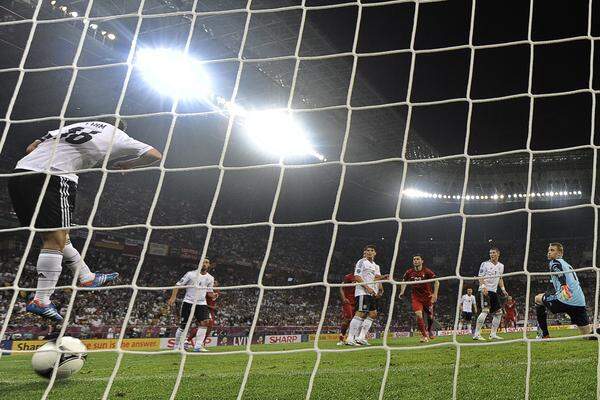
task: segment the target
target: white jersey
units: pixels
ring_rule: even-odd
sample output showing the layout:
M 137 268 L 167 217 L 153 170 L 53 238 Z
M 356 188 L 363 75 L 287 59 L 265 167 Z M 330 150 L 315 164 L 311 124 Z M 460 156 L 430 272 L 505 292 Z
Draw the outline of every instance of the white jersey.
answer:
M 375 276 L 380 275 L 380 267 L 375 263 L 366 259 L 367 258 L 363 258 L 358 261 L 355 268 L 354 275 L 361 276 L 364 282 L 371 282 L 366 285 L 373 289 L 376 294 L 378 290 L 378 285 L 375 281 Z M 355 296 L 370 295 L 361 284 L 355 287 Z
M 16 168 L 21 169 L 40 172 L 48 169 L 50 173 L 59 174 L 77 183 L 78 178 L 74 171 L 91 168 L 103 160 L 108 150 L 114 134 L 114 139 L 110 153 L 109 160 L 125 157 L 139 157 L 153 147 L 129 137 L 126 133 L 110 124 L 96 121 L 71 124 L 50 132 L 38 140 L 42 141 L 36 149 L 18 161 Z M 50 164 L 55 139 L 60 134 L 53 159 Z
M 463 312 L 472 313 L 473 311 L 473 306 L 475 303 L 476 299 L 474 295 L 472 295 L 464 294 L 461 298 L 462 310 Z
M 186 288 L 186 292 L 183 301 L 187 303 L 201 305 L 207 305 L 206 296 L 207 293 L 213 293 L 214 277 L 208 273 L 202 274 L 197 270 L 193 270 L 186 273 L 176 284 L 176 286 L 186 286 L 193 285 L 193 287 Z
M 498 283 L 504 271 L 504 266 L 502 263 L 498 262 L 495 264 L 488 260 L 481 264 L 478 276 L 483 277 L 484 285 L 489 291 L 493 292 L 497 292 Z M 484 287 L 480 284 L 479 288 L 480 292 Z

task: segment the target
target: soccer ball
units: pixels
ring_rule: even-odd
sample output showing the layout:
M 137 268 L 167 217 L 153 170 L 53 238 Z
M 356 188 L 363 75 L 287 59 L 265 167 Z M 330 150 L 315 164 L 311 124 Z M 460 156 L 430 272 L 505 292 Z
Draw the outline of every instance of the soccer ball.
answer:
M 56 379 L 65 379 L 78 372 L 83 366 L 85 362 L 87 354 L 86 355 L 87 348 L 79 339 L 66 336 L 54 341 L 48 342 L 39 348 L 34 354 L 32 358 L 32 366 L 35 372 L 41 376 L 49 379 L 52 375 L 57 359 L 59 359 L 57 368 Z M 64 350 L 64 353 L 59 352 Z

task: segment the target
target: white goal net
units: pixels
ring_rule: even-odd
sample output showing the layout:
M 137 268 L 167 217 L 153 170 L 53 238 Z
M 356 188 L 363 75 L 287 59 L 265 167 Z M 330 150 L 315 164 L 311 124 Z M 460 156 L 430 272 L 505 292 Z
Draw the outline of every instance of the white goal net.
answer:
M 13 353 L 34 352 L 33 348 L 16 348 L 13 343 L 49 334 L 115 340 L 115 348 L 90 348 L 89 359 L 100 353 L 114 353 L 115 361 L 101 396 L 112 399 L 124 358 L 131 354 L 177 355 L 177 372 L 168 396 L 177 398 L 191 357 L 248 356 L 236 397 L 244 398 L 258 356 L 314 353 L 304 398 L 327 398 L 316 385 L 325 358 L 331 354 L 385 351 L 377 399 L 389 398 L 395 356 L 421 349 L 453 348 L 451 398 L 459 398 L 463 356 L 472 346 L 523 345 L 523 398 L 531 398 L 536 318 L 534 296 L 551 288 L 545 252 L 549 242 L 561 242 L 583 288 L 590 322 L 596 328 L 600 277 L 596 262 L 598 225 L 596 105 L 599 83 L 595 76 L 597 31 L 593 1 L 550 5 L 545 2 L 423 1 L 230 0 L 226 1 L 13 1 L 0 7 L 0 82 L 4 93 L 0 96 L 1 219 L 0 339 L 11 344 L 0 357 L 8 365 Z M 103 164 L 78 172 L 80 184 L 70 237 L 92 270 L 120 272 L 118 283 L 100 288 L 84 288 L 64 269 L 55 293 L 65 322 L 56 329 L 25 313 L 26 298 L 35 291 L 35 262 L 39 249 L 38 227 L 19 227 L 6 190 L 7 178 L 28 173 L 12 170 L 27 145 L 47 132 L 74 122 L 107 119 L 126 124 L 126 133 L 162 151 L 160 164 L 124 171 L 113 169 L 106 156 Z M 219 331 L 210 336 L 215 346 L 207 353 L 193 353 L 167 344 L 178 318 L 166 305 L 167 295 L 186 271 L 199 268 L 206 257 L 217 263 Z M 352 272 L 365 244 L 375 244 L 385 281 L 383 316 L 374 324 L 371 347 L 332 347 L 327 342 L 338 337 L 341 289 L 343 276 Z M 469 287 L 476 291 L 479 266 L 492 246 L 500 247 L 507 290 L 517 302 L 517 319 L 504 341 L 473 342 L 463 320 L 460 299 Z M 399 299 L 400 283 L 415 254 L 423 254 L 441 287 L 435 310 L 439 340 L 420 345 L 411 306 Z M 297 347 L 268 347 L 268 340 L 305 342 Z M 558 315 L 549 323 L 558 331 L 572 323 Z M 148 348 L 133 349 L 130 339 L 150 338 Z M 41 398 L 50 398 L 57 379 L 52 376 Z M 600 398 L 600 364 L 597 360 L 595 391 Z M 580 335 L 576 332 L 550 339 L 559 342 Z M 186 338 L 194 325 L 190 318 L 182 335 Z M 239 345 L 221 353 L 217 345 Z

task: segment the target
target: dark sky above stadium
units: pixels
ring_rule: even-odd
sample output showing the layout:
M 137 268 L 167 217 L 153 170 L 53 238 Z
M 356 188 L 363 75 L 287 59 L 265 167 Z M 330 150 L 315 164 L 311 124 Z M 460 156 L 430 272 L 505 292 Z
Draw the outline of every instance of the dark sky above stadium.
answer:
M 595 41 L 588 40 L 588 1 L 534 2 L 531 36 L 536 45 L 528 44 L 529 1 L 481 1 L 476 2 L 472 43 L 476 49 L 468 49 L 472 1 L 456 0 L 419 5 L 414 48 L 417 52 L 410 101 L 413 105 L 407 144 L 408 159 L 456 155 L 457 159 L 410 164 L 406 177 L 407 185 L 434 192 L 460 194 L 464 183 L 466 131 L 470 131 L 467 154 L 480 155 L 520 149 L 523 153 L 471 161 L 468 190 L 472 194 L 526 192 L 529 156 L 525 151 L 531 123 L 531 150 L 551 150 L 590 144 L 592 125 L 599 122 L 593 109 L 596 94 L 590 91 L 590 74 L 598 69 L 599 50 L 589 59 Z M 356 51 L 359 55 L 350 106 L 359 107 L 404 102 L 407 98 L 411 59 L 410 46 L 415 4 L 411 2 L 370 7 L 374 1 L 364 1 Z M 358 14 L 357 4 L 339 8 L 307 10 L 300 56 L 326 58 L 301 60 L 292 107 L 306 109 L 345 105 L 350 79 L 353 41 Z M 281 107 L 287 105 L 294 65 L 294 54 L 302 13 L 298 1 L 252 1 L 252 10 L 279 8 L 278 12 L 253 13 L 243 54 L 246 59 L 281 58 L 246 63 L 241 78 L 238 100 L 247 107 Z M 347 167 L 338 216 L 341 221 L 394 217 L 403 164 L 392 160 L 383 164 Z M 344 161 L 355 162 L 401 157 L 408 110 L 405 104 L 353 111 Z M 339 164 L 310 169 L 287 170 L 275 219 L 282 222 L 319 220 L 330 218 L 341 172 Z M 245 22 L 245 1 L 210 1 L 199 1 L 199 12 L 230 11 L 222 14 L 198 14 L 189 51 L 205 60 L 237 58 Z M 62 4 L 82 14 L 88 2 L 59 1 L 54 9 L 46 1 L 38 18 L 58 22 L 38 25 L 25 65 L 29 69 L 71 65 L 83 24 L 55 9 Z M 592 149 L 535 156 L 532 169 L 533 191 L 553 187 L 578 188 L 584 195 L 564 202 L 531 202 L 532 209 L 589 203 L 594 153 Z M 167 167 L 207 166 L 218 164 L 227 123 L 221 117 L 191 116 L 179 118 L 166 162 Z M 225 221 L 230 210 L 261 221 L 268 217 L 278 177 L 277 169 L 267 168 L 251 171 L 227 171 L 217 213 Z M 65 116 L 85 118 L 92 115 L 114 113 L 127 68 L 118 64 L 107 68 L 79 70 Z M 70 68 L 26 73 L 10 119 L 19 120 L 59 115 L 72 74 Z M 129 16 L 98 21 L 98 31 L 87 31 L 79 66 L 89 66 L 125 62 L 138 18 Z M 298 114 L 318 148 L 331 161 L 339 160 L 348 112 L 344 107 Z M 191 23 L 188 15 L 143 19 L 137 45 L 183 47 Z M 199 203 L 199 218 L 204 217 L 216 183 L 217 169 L 194 174 L 168 174 L 167 181 L 174 194 L 193 198 Z M 152 92 L 134 71 L 121 110 L 124 115 L 144 114 L 171 110 L 171 101 Z M 2 152 L 2 171 L 8 172 L 25 145 L 43 131 L 57 126 L 58 119 L 12 124 Z M 18 68 L 31 26 L 30 22 L 16 25 L 0 25 L 0 68 Z M 170 116 L 149 116 L 129 120 L 129 133 L 163 150 Z M 239 166 L 277 162 L 251 147 L 239 128 L 233 130 L 224 165 Z M 457 201 L 406 201 L 399 215 L 411 218 L 459 212 Z M 215 88 L 222 96 L 230 96 L 239 63 L 231 60 L 206 65 Z M 96 18 L 136 12 L 139 1 L 122 2 L 121 9 L 109 2 L 96 1 L 90 15 Z M 0 71 L 0 116 L 5 114 L 19 76 L 18 71 Z M 191 1 L 145 1 L 144 15 L 190 10 Z M 524 200 L 520 201 L 466 206 L 466 213 L 506 211 L 524 207 Z M 21 1 L 0 7 L 0 13 L 6 20 L 31 18 L 32 9 Z M 593 4 L 591 36 L 600 35 L 600 5 Z M 186 102 L 176 110 L 181 113 L 206 111 L 206 105 Z M 306 6 L 333 5 L 342 1 L 308 1 Z M 470 93 L 467 94 L 471 52 L 474 57 Z M 102 39 L 99 31 L 115 32 L 116 40 Z M 598 90 L 600 81 L 594 72 L 591 89 Z M 532 68 L 531 91 L 536 100 L 528 96 L 530 64 Z M 149 174 L 148 182 L 156 184 L 157 174 Z M 190 192 L 199 186 L 207 189 L 201 193 Z M 242 197 L 253 206 L 239 204 Z M 597 134 L 592 135 L 595 145 L 600 142 Z M 393 51 L 368 57 L 368 53 Z M 474 101 L 470 111 L 467 95 Z M 289 160 L 293 164 L 312 160 Z M 451 100 L 442 104 L 421 104 Z

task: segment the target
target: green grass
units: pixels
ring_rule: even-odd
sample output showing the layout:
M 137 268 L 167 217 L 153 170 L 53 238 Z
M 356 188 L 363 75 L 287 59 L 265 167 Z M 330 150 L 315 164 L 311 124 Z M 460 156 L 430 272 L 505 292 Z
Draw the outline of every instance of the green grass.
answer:
M 529 400 L 596 399 L 598 351 L 598 342 L 576 339 L 567 341 L 531 343 L 531 371 Z M 389 342 L 398 348 L 391 352 L 389 371 L 383 398 L 391 400 L 452 399 L 452 386 L 457 348 L 452 345 L 423 348 L 414 337 Z M 524 399 L 526 390 L 527 343 L 518 342 L 485 346 L 461 346 L 457 399 Z M 370 348 L 357 351 L 323 352 L 313 386 L 311 399 L 327 400 L 357 398 L 362 400 L 378 399 L 386 362 L 386 350 L 379 348 Z M 277 399 L 292 400 L 305 398 L 317 356 L 313 351 L 279 354 L 255 354 L 242 398 L 262 400 Z M 194 354 L 187 357 L 177 399 L 236 399 L 249 358 L 248 354 L 227 354 L 232 350 L 243 349 L 237 346 L 212 350 L 211 355 Z M 166 399 L 171 395 L 180 366 L 181 356 L 172 354 L 143 355 L 125 354 L 109 395 L 110 399 Z M 91 353 L 82 371 L 70 379 L 56 382 L 50 393 L 49 399 L 101 399 L 117 358 L 115 353 Z M 30 355 L 13 355 L 0 357 L 0 399 L 40 399 L 49 382 L 35 375 L 30 367 Z M 256 351 L 288 350 L 312 347 L 312 343 L 252 347 Z M 333 342 L 320 342 L 322 349 L 341 349 Z M 473 343 L 467 336 L 458 339 L 467 344 Z M 575 331 L 565 331 L 552 334 L 573 335 Z M 503 335 L 509 339 L 520 338 L 519 334 Z M 435 343 L 448 343 L 448 338 L 438 338 Z M 416 349 L 406 349 L 407 346 L 420 346 Z

